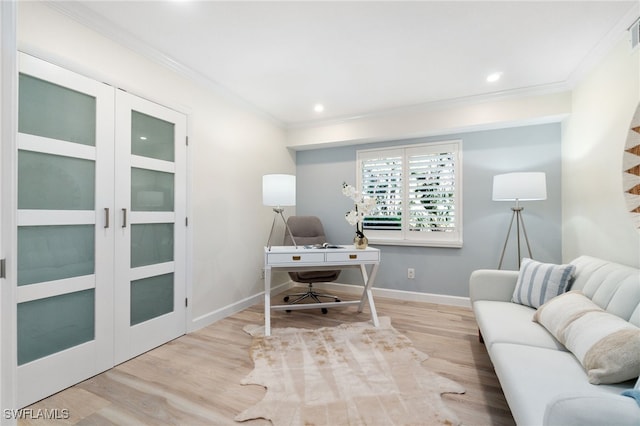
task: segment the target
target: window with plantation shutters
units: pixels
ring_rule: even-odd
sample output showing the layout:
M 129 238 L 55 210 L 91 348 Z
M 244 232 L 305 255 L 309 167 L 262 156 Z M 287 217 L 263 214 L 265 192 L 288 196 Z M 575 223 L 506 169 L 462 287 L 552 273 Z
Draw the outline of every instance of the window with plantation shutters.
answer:
M 361 182 L 359 186 L 365 196 L 375 198 L 377 202 L 375 211 L 365 219 L 364 229 L 375 230 L 401 230 L 401 225 L 403 202 L 402 172 L 403 164 L 403 152 L 390 150 L 382 153 L 372 152 L 373 155 L 369 159 L 366 153 L 362 153 L 361 166 Z
M 462 247 L 462 219 L 461 198 L 462 188 L 461 169 L 461 141 L 450 141 L 384 149 L 362 150 L 357 152 L 358 174 L 358 184 L 364 196 L 376 198 L 377 202 L 375 210 L 366 217 L 364 223 L 365 232 L 371 243 L 384 244 L 437 246 L 446 247 Z

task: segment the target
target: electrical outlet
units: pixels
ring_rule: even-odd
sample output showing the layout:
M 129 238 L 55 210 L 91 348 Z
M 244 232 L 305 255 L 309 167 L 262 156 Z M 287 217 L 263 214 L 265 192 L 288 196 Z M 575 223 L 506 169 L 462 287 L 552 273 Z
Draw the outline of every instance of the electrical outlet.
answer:
M 264 268 L 261 268 L 260 271 L 260 279 L 265 279 L 265 272 Z
M 415 277 L 415 269 L 413 268 L 408 268 L 408 270 L 407 275 L 408 279 L 414 279 Z

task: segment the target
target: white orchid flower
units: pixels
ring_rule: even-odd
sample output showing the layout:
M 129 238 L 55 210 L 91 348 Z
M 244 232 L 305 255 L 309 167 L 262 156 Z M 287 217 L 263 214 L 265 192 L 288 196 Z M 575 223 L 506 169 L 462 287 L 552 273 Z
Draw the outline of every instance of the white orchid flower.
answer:
M 355 204 L 355 209 L 346 213 L 345 218 L 350 225 L 354 226 L 364 222 L 365 217 L 375 209 L 377 202 L 376 198 L 365 198 L 354 186 L 343 183 L 342 188 L 343 194 L 353 200 Z
M 349 224 L 353 226 L 357 224 L 359 220 L 358 215 L 356 212 L 357 211 L 351 210 L 353 211 L 349 211 L 345 216 L 345 218 Z
M 359 195 L 357 189 L 354 187 L 345 183 L 343 183 L 343 187 L 342 191 L 344 195 L 356 201 Z

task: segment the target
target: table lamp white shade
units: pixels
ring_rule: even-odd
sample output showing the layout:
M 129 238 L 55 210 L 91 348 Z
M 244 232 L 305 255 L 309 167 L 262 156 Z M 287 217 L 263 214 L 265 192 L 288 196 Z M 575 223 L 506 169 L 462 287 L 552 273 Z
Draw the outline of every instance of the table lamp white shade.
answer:
M 263 175 L 263 204 L 266 206 L 294 206 L 296 202 L 296 175 L 276 174 Z
M 510 201 L 514 200 L 521 201 L 546 200 L 547 196 L 546 189 L 546 176 L 544 172 L 519 172 L 517 173 L 511 173 L 495 175 L 493 181 L 493 195 L 492 199 L 495 201 Z

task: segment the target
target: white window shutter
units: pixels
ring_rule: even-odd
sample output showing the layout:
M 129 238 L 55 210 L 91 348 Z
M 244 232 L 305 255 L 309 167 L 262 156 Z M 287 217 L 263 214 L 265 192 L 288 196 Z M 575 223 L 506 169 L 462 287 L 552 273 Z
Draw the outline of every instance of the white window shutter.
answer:
M 454 231 L 456 226 L 455 215 L 455 152 L 435 152 L 414 154 L 408 157 L 408 188 L 409 209 L 408 232 L 449 232 Z
M 376 209 L 365 220 L 365 233 L 372 244 L 420 245 L 446 247 L 462 247 L 462 184 L 461 141 L 448 141 L 381 149 L 363 150 L 357 152 L 358 178 L 358 185 L 366 197 L 373 197 L 377 199 Z

